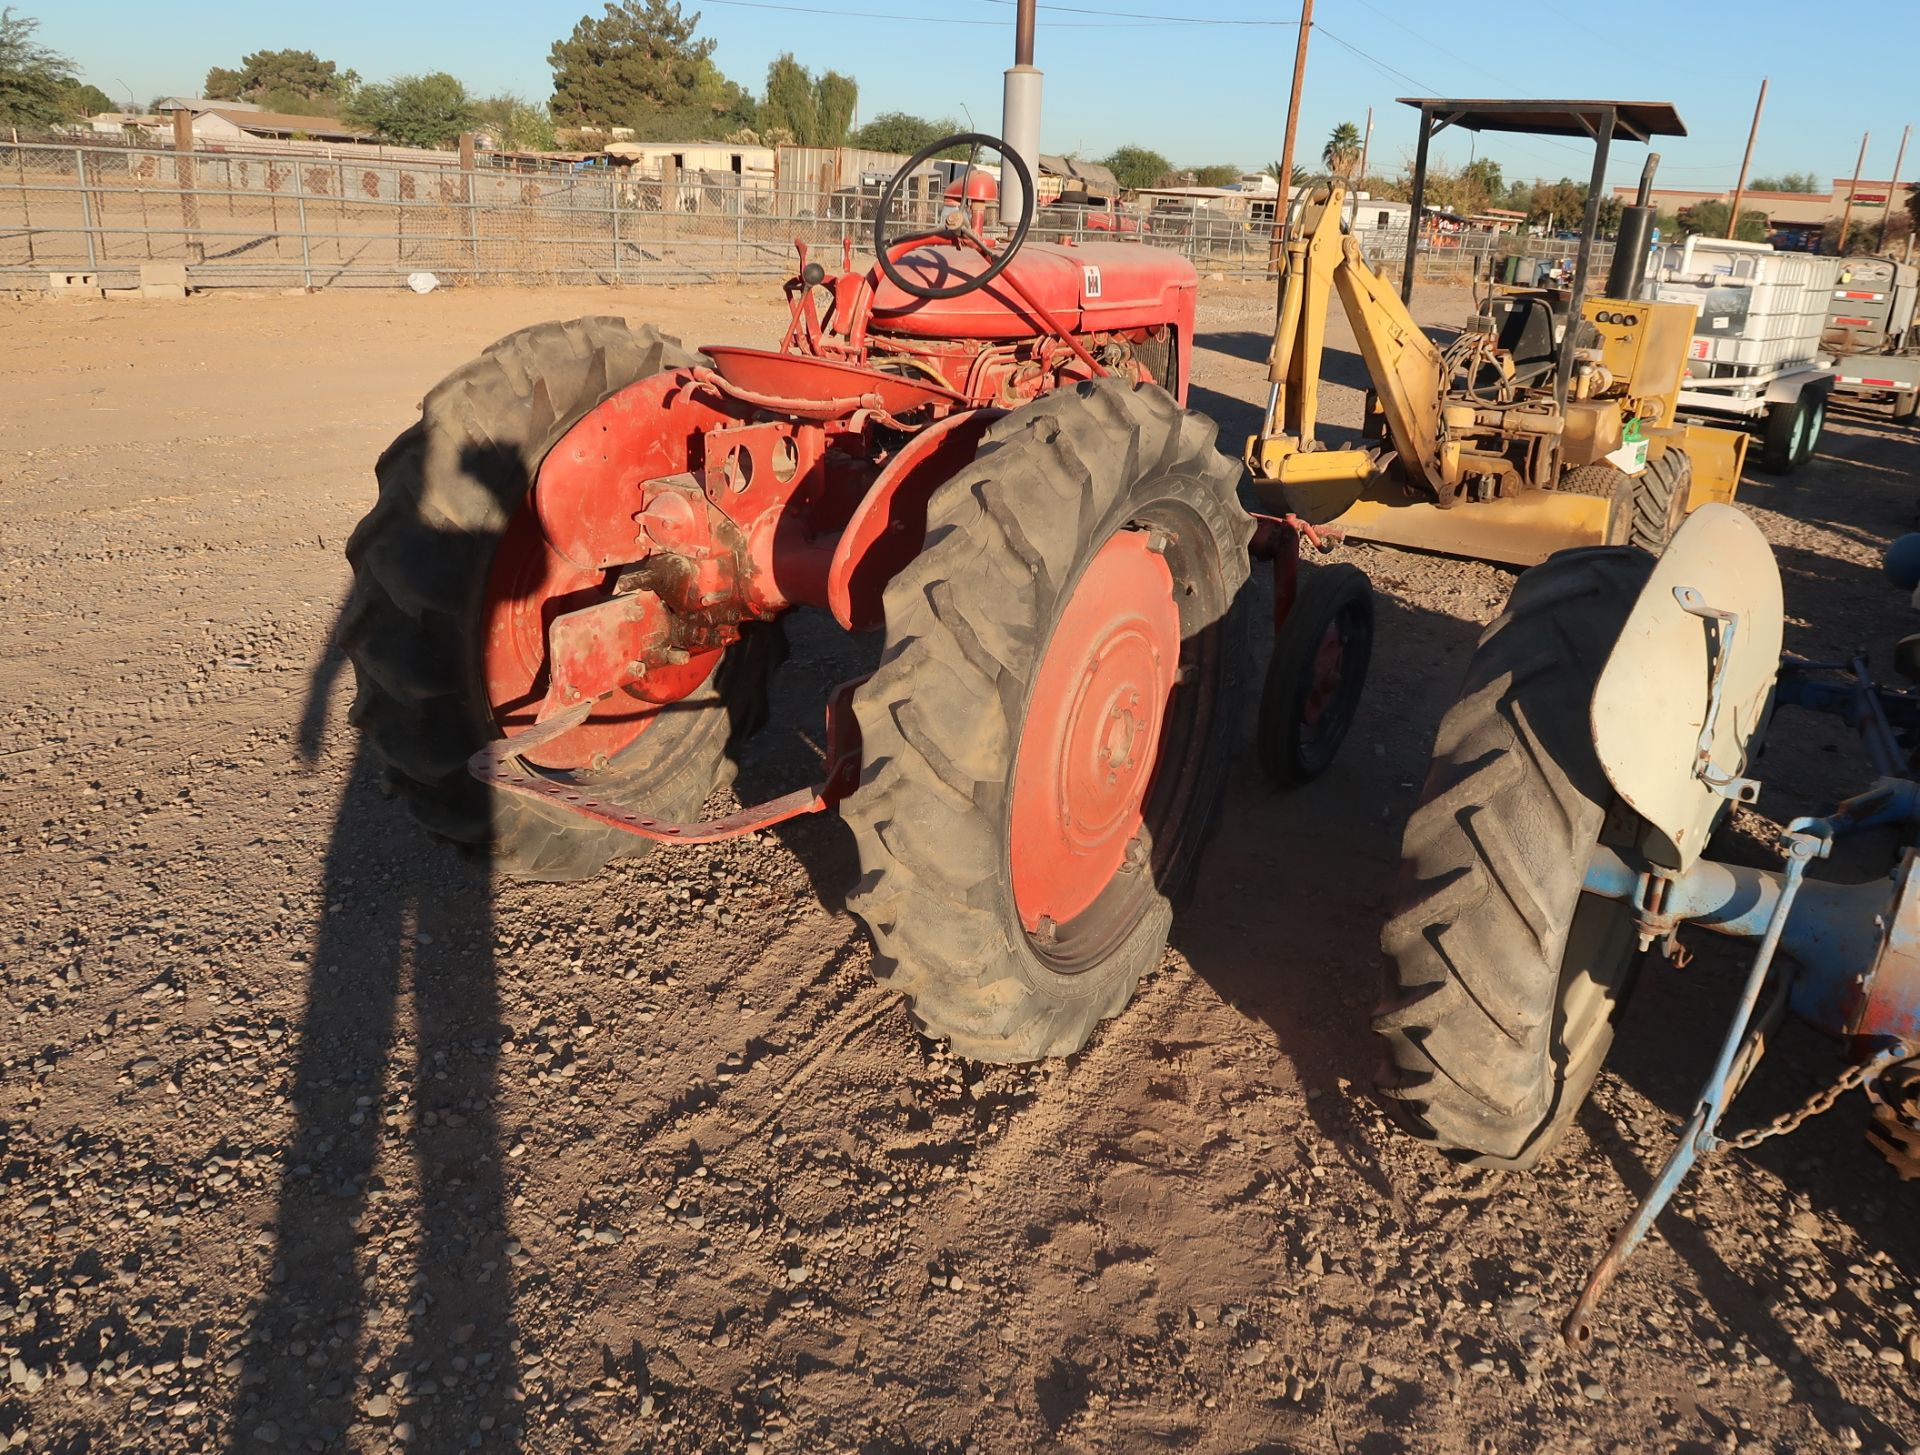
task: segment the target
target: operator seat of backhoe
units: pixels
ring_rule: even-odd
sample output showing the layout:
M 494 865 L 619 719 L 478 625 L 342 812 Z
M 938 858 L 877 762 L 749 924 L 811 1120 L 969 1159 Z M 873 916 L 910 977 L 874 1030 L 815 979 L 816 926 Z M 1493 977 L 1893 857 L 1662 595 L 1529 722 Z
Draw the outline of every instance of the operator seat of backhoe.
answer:
M 1522 389 L 1542 386 L 1551 380 L 1557 363 L 1556 315 L 1549 299 L 1540 293 L 1507 293 L 1493 296 L 1475 322 L 1485 331 L 1494 333 L 1498 346 L 1512 357 L 1515 386 Z

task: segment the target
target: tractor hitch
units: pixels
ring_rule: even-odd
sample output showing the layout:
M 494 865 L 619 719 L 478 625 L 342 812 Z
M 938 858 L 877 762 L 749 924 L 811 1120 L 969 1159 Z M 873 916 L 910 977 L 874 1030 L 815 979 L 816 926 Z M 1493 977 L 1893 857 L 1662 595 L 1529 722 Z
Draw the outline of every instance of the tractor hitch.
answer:
M 832 808 L 857 786 L 861 762 L 859 730 L 851 712 L 852 693 L 865 678 L 844 682 L 834 689 L 829 701 L 824 779 L 814 784 L 715 819 L 686 823 L 658 819 L 628 806 L 585 793 L 566 780 L 546 776 L 530 769 L 522 757 L 582 724 L 600 703 L 596 698 L 573 705 L 517 735 L 494 741 L 473 755 L 467 764 L 472 777 L 491 787 L 521 795 L 636 836 L 660 842 L 702 845 L 740 837 L 791 819 Z
M 1653 1183 L 1594 1270 L 1561 1332 L 1571 1346 L 1589 1343 L 1597 1304 L 1696 1162 L 1725 1147 L 1750 1147 L 1826 1109 L 1846 1090 L 1861 1085 L 1875 1101 L 1876 1123 L 1902 1176 L 1920 1175 L 1920 1134 L 1903 1117 L 1916 1079 L 1908 1072 L 1897 1094 L 1876 1094 L 1875 1080 L 1891 1068 L 1911 1067 L 1920 1041 L 1920 851 L 1909 850 L 1887 882 L 1839 884 L 1804 878 L 1813 860 L 1827 858 L 1839 833 L 1879 824 L 1920 822 L 1920 794 L 1909 780 L 1883 780 L 1824 818 L 1796 818 L 1779 838 L 1783 873 L 1701 860 L 1679 876 L 1646 871 L 1604 845 L 1596 849 L 1585 873 L 1584 892 L 1637 905 L 1643 941 L 1691 922 L 1720 934 L 1760 941 L 1712 1072 Z M 1787 1004 L 1811 1024 L 1852 1041 L 1857 1059 L 1804 1107 L 1776 1122 L 1729 1138 L 1717 1134 L 1723 1114 L 1763 1052 L 1766 1040 Z M 1770 981 L 1774 990 L 1767 1009 L 1755 1015 Z M 1787 966 L 1776 975 L 1775 958 L 1784 949 Z

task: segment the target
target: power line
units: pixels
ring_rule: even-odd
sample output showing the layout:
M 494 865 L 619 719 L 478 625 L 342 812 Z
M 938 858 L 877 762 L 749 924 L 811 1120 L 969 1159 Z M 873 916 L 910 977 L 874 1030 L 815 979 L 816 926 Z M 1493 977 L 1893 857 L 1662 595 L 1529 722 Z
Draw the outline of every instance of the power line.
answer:
M 1364 8 L 1386 20 L 1430 48 L 1451 59 L 1478 71 L 1484 75 L 1498 77 L 1496 73 L 1479 63 L 1446 48 L 1415 30 L 1394 16 L 1365 0 L 1355 0 Z
M 1258 19 L 1232 17 L 1178 16 L 1048 3 L 1038 3 L 1038 10 L 1077 14 L 1108 16 L 1184 25 L 1297 29 L 1299 22 L 1292 20 Z M 1012 7 L 1018 0 L 982 0 L 986 3 Z
M 840 9 L 777 3 L 767 0 L 699 0 L 703 6 L 711 4 L 739 8 L 850 18 L 874 19 L 914 23 L 971 26 L 1004 29 L 1004 22 L 996 20 Z M 1098 28 L 1157 28 L 1162 25 L 1182 23 L 1177 18 L 1168 17 L 1163 20 L 1126 20 L 1058 23 L 1058 29 Z

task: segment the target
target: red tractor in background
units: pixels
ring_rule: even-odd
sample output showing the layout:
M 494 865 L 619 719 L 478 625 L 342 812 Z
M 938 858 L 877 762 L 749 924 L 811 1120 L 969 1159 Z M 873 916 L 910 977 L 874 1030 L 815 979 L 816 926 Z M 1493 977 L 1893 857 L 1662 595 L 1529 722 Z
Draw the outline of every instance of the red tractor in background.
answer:
M 968 1056 L 1009 1062 L 1071 1052 L 1124 1003 L 1166 945 L 1173 898 L 1194 867 L 1237 747 L 1248 662 L 1242 593 L 1250 549 L 1275 561 L 1279 634 L 1262 713 L 1262 756 L 1280 778 L 1301 781 L 1326 767 L 1353 717 L 1371 638 L 1371 599 L 1363 574 L 1344 565 L 1298 573 L 1299 522 L 1250 517 L 1236 498 L 1240 466 L 1214 449 L 1215 425 L 1185 408 L 1198 276 L 1186 258 L 1131 243 L 1024 247 L 1035 193 L 1022 160 L 993 138 L 971 133 L 933 143 L 887 184 L 875 224 L 876 268 L 831 275 L 800 246 L 786 333 L 775 350 L 712 345 L 700 353 L 611 317 L 542 324 L 506 337 L 438 385 L 378 465 L 379 499 L 347 545 L 355 580 L 344 633 L 359 685 L 353 715 L 415 814 L 441 835 L 491 851 L 503 873 L 575 880 L 654 842 L 709 843 L 838 804 L 854 831 L 863 872 L 849 902 L 873 934 L 876 972 L 908 997 L 918 1024 Z M 778 618 L 798 606 L 828 612 L 848 632 L 885 631 L 879 668 L 831 694 L 822 781 L 715 821 L 688 821 L 731 775 L 730 749 L 765 718 L 767 680 L 783 651 Z M 962 182 L 939 230 L 886 236 L 904 180 L 954 145 L 994 149 L 1022 180 L 1023 210 L 1003 242 L 982 236 L 983 195 Z

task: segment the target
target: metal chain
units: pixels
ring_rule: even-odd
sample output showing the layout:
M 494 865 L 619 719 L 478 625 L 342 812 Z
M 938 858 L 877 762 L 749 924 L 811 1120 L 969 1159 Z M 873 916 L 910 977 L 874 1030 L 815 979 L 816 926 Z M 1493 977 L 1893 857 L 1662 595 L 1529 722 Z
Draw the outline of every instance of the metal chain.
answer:
M 1849 1065 L 1832 1084 L 1815 1093 L 1800 1107 L 1776 1117 L 1768 1122 L 1720 1142 L 1721 1147 L 1745 1150 L 1752 1149 L 1769 1138 L 1793 1132 L 1808 1119 L 1828 1111 L 1846 1092 L 1860 1087 L 1875 1077 L 1890 1063 L 1905 1058 L 1909 1053 L 1903 1044 L 1896 1043 L 1867 1060 Z

